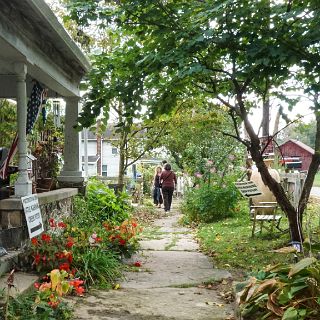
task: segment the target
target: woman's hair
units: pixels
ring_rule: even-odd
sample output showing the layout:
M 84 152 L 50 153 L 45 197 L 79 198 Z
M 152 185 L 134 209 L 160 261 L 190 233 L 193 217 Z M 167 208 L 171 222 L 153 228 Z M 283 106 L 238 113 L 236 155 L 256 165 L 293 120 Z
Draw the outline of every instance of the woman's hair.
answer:
M 165 170 L 170 171 L 171 169 L 171 165 L 168 163 L 166 163 L 164 167 Z
M 161 166 L 157 166 L 155 169 L 155 174 L 157 174 L 159 169 L 160 169 L 160 173 L 162 171 L 162 167 Z

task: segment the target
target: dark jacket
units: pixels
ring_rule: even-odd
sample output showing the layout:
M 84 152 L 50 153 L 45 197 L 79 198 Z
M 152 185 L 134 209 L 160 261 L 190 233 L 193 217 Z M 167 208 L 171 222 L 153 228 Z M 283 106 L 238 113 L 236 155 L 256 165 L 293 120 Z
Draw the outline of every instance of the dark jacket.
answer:
M 160 187 L 160 177 L 157 173 L 154 177 L 154 187 Z

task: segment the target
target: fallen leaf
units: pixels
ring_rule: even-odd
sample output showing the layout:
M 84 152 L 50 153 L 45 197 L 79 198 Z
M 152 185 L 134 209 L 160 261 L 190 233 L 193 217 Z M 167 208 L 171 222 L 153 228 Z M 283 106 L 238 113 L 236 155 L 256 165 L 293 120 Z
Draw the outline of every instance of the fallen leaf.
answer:
M 115 284 L 113 288 L 114 290 L 118 290 L 120 288 L 120 284 Z
M 215 306 L 213 305 L 220 307 L 224 307 L 224 304 L 222 304 L 210 301 L 206 301 L 207 306 L 208 305 Z

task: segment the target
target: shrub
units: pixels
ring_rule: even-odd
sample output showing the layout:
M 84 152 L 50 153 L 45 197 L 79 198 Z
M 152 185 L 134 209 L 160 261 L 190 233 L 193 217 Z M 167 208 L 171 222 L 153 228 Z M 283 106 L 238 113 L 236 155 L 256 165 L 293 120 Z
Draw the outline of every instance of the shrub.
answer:
M 53 269 L 63 270 L 86 280 L 86 285 L 97 284 L 102 287 L 111 287 L 115 280 L 122 276 L 122 271 L 120 259 L 124 256 L 129 258 L 138 248 L 138 240 L 137 236 L 141 229 L 136 221 L 133 219 L 124 220 L 121 224 L 113 221 L 104 223 L 99 226 L 84 228 L 76 227 L 64 222 L 57 222 L 50 218 L 50 230 L 46 233 L 31 239 L 30 255 L 33 259 L 32 263 L 37 271 L 49 271 Z
M 100 224 L 109 220 L 113 220 L 120 223 L 129 218 L 131 210 L 131 206 L 128 203 L 128 197 L 126 193 L 119 193 L 119 195 L 115 195 L 114 191 L 110 189 L 102 182 L 95 179 L 91 179 L 88 184 L 86 197 L 76 197 L 74 201 L 74 218 L 79 226 L 86 227 L 95 224 Z
M 229 183 L 222 187 L 217 185 L 201 184 L 196 188 L 189 190 L 185 196 L 182 206 L 182 212 L 187 215 L 188 219 L 187 220 L 198 222 L 203 222 L 208 223 L 221 220 L 225 218 L 233 215 L 239 198 L 239 194 L 233 184 Z
M 6 301 L 2 310 L 3 318 L 0 316 L 1 319 L 13 320 L 24 319 L 34 320 L 41 319 L 56 319 L 65 320 L 72 319 L 72 311 L 68 304 L 63 301 L 64 296 L 74 293 L 78 295 L 82 295 L 84 291 L 82 280 L 73 278 L 73 275 L 62 270 L 54 269 L 40 280 L 42 282 L 36 282 L 34 286 L 36 290 L 30 293 L 21 295 L 14 297 L 10 297 L 10 287 L 9 283 L 14 280 L 14 272 L 12 271 L 8 279 L 8 287 Z
M 100 288 L 111 288 L 116 280 L 123 278 L 123 273 L 122 275 L 123 267 L 118 256 L 114 252 L 97 247 L 98 248 L 88 248 L 83 251 L 79 254 L 75 254 L 75 258 L 73 264 L 77 271 L 77 276 L 83 279 L 86 279 L 86 285 L 92 285 L 97 286 Z
M 8 304 L 8 308 L 5 316 L 0 319 L 15 320 L 31 320 L 50 319 L 69 320 L 73 319 L 73 311 L 67 303 L 63 301 L 53 308 L 45 301 L 39 301 L 38 303 L 34 303 L 38 296 L 38 292 L 35 291 L 30 293 L 19 296 L 14 298 L 10 297 Z
M 306 258 L 293 265 L 280 264 L 259 272 L 255 277 L 251 277 L 241 293 L 240 298 L 240 309 L 242 317 L 247 320 L 264 319 L 300 320 L 307 319 L 320 319 L 320 262 L 313 258 Z

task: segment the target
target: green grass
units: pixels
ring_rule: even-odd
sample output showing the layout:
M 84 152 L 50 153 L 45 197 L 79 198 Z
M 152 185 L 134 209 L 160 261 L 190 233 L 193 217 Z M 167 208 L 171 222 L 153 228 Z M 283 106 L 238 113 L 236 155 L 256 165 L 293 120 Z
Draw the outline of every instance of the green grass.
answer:
M 270 264 L 275 264 L 283 262 L 289 263 L 293 263 L 293 253 L 276 253 L 271 251 L 286 246 L 290 243 L 289 233 L 280 235 L 275 232 L 272 236 L 264 230 L 261 235 L 257 234 L 253 239 L 251 236 L 252 226 L 247 207 L 247 203 L 243 203 L 242 208 L 236 217 L 226 219 L 219 222 L 208 224 L 203 224 L 198 227 L 197 235 L 200 241 L 202 250 L 213 257 L 214 267 L 227 269 L 236 272 L 242 271 L 245 273 L 256 271 Z M 309 237 L 310 233 L 314 239 L 318 235 L 317 228 L 319 231 L 319 205 L 310 205 L 304 221 L 312 221 L 308 223 L 304 222 L 304 233 L 305 237 Z M 288 222 L 285 216 L 282 218 L 281 227 L 284 229 L 288 227 Z
M 313 184 L 314 187 L 320 187 L 320 173 L 317 173 L 315 176 L 315 178 Z
M 139 236 L 139 239 L 144 240 L 159 240 L 163 239 L 164 235 L 167 234 L 167 233 L 160 230 L 162 228 L 159 226 L 145 226 Z

